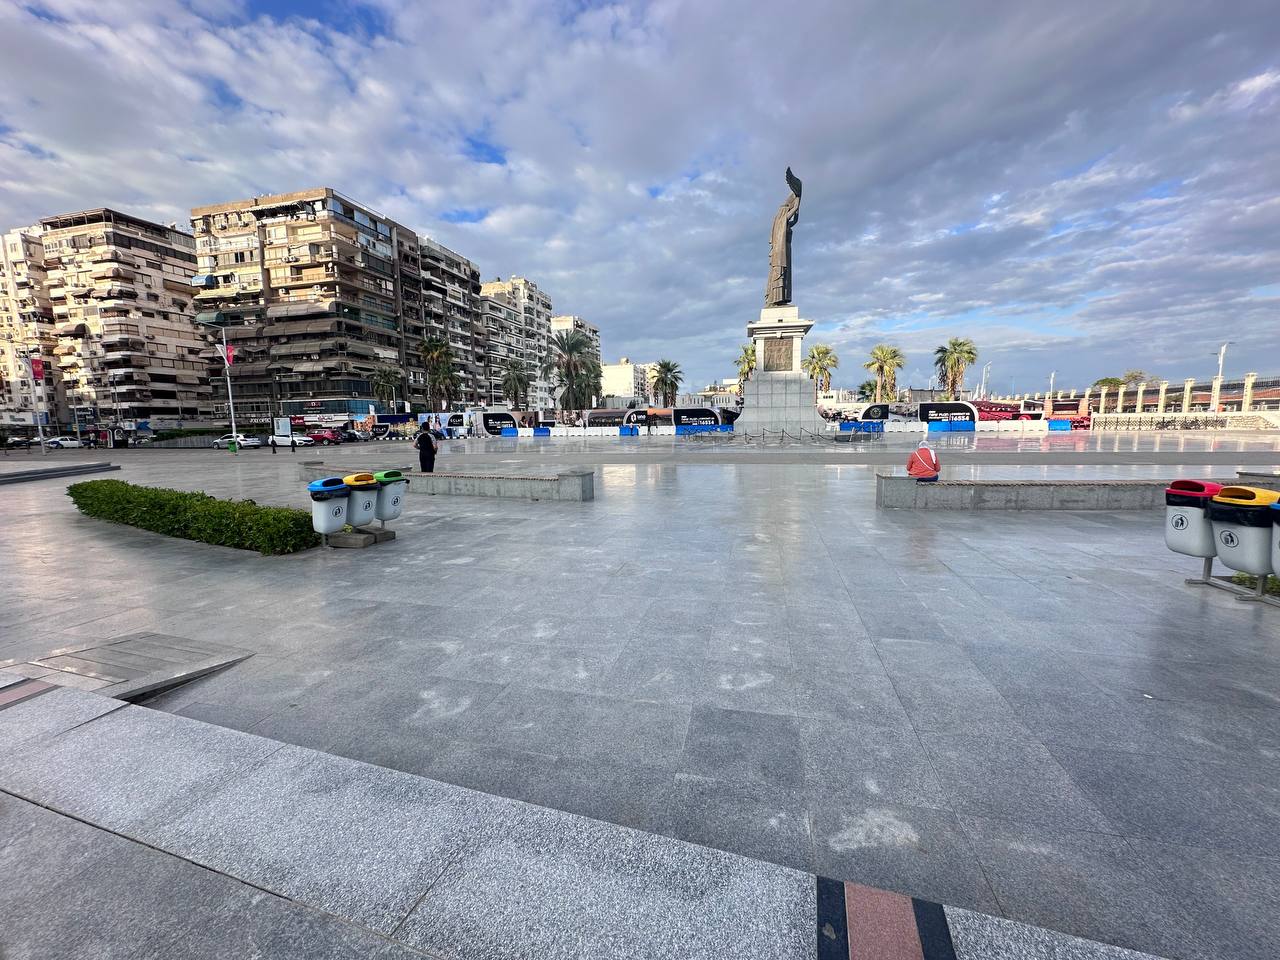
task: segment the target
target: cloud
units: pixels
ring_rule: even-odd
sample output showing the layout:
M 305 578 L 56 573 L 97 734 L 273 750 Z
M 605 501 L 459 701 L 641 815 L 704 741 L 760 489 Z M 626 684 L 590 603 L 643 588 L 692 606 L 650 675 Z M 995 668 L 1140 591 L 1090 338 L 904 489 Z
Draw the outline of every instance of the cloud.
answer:
M 227 0 L 49 0 L 0 6 L 0 226 L 105 203 L 161 220 L 185 220 L 191 205 L 328 183 L 479 262 L 486 276 L 530 275 L 553 294 L 557 310 L 584 315 L 602 327 L 605 355 L 677 359 L 694 383 L 725 376 L 763 293 L 770 219 L 786 192 L 781 171 L 790 163 L 806 184 L 795 246 L 795 302 L 843 356 L 841 383 L 858 383 L 862 356 L 877 341 L 897 342 L 924 376 L 933 346 L 952 335 L 972 336 L 997 388 L 1037 389 L 1053 368 L 1066 387 L 1137 365 L 1174 379 L 1211 372 L 1217 330 L 1230 329 L 1229 373 L 1280 358 L 1273 286 L 1279 273 L 1280 23 L 1271 4 L 1134 3 L 1065 8 L 1042 0 L 987 11 L 866 3 L 744 4 L 718 0 L 610 5 L 487 0 L 454 6 L 337 0 L 316 4 Z

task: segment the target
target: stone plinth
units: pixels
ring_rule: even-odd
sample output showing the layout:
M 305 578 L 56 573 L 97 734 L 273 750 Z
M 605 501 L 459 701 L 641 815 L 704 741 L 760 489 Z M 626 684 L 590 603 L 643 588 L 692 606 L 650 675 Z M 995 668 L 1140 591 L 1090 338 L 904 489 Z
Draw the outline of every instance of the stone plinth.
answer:
M 763 308 L 759 320 L 748 324 L 747 332 L 756 350 L 756 371 L 744 386 L 744 407 L 734 426 L 735 433 L 788 432 L 798 436 L 803 431 L 820 434 L 826 426 L 816 411 L 814 382 L 802 372 L 803 338 L 813 326 L 813 321 L 801 319 L 795 305 Z

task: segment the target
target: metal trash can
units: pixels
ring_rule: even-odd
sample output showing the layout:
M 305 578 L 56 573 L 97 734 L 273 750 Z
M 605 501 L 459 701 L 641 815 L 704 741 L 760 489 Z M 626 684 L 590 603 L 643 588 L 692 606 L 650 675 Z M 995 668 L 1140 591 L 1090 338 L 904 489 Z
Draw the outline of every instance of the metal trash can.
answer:
M 347 523 L 354 527 L 359 527 L 372 521 L 375 517 L 378 489 L 379 485 L 372 473 L 355 473 L 341 478 L 349 491 L 349 501 L 347 517 Z
M 1273 511 L 1270 507 L 1280 500 L 1280 492 L 1244 486 L 1225 486 L 1210 500 L 1206 512 L 1212 526 L 1217 556 L 1226 566 L 1234 570 L 1263 577 L 1273 572 L 1272 559 Z
M 323 536 L 340 532 L 347 522 L 349 490 L 342 477 L 329 477 L 313 481 L 308 484 L 308 492 L 312 501 L 312 511 L 313 529 Z
M 1212 526 L 1206 514 L 1207 503 L 1222 490 L 1222 485 L 1212 482 L 1193 480 L 1174 480 L 1166 490 L 1166 512 L 1165 535 L 1166 545 L 1171 551 L 1190 556 L 1204 558 L 1214 558 L 1217 554 Z
M 375 515 L 378 520 L 383 522 L 398 519 L 401 515 L 409 481 L 400 470 L 386 470 L 377 472 L 373 475 L 380 485 L 376 496 Z

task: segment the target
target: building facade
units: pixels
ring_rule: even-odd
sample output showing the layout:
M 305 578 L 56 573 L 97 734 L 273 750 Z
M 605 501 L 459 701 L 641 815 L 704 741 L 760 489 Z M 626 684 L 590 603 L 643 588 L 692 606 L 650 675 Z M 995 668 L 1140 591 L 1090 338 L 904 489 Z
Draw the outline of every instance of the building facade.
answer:
M 528 405 L 530 410 L 550 410 L 556 406 L 556 391 L 553 383 L 544 375 L 545 365 L 550 355 L 552 299 L 532 281 L 521 277 L 512 277 L 505 281 L 497 280 L 482 283 L 481 297 L 496 298 L 520 315 L 521 337 L 524 342 L 524 362 L 531 378 Z
M 638 403 L 649 404 L 652 398 L 650 370 L 654 364 L 636 364 L 627 357 L 623 357 L 616 363 L 602 365 L 602 393 L 604 398 L 625 402 L 634 398 Z
M 198 207 L 191 214 L 199 263 L 193 281 L 197 287 L 198 321 L 223 329 L 235 352 L 231 372 L 237 415 L 247 423 L 263 423 L 278 415 L 364 417 L 372 407 L 426 396 L 418 343 L 427 330 L 427 275 L 416 234 L 327 187 Z M 387 370 L 400 381 L 397 396 L 378 399 L 374 383 Z
M 48 294 L 41 227 L 37 225 L 13 230 L 0 237 L 0 422 L 5 426 L 27 427 L 35 425 L 37 410 L 51 426 L 65 413 L 65 401 L 56 367 L 51 361 L 57 344 L 52 307 Z M 42 382 L 35 382 L 27 363 L 33 356 L 45 360 Z
M 454 403 L 468 405 L 484 403 L 489 390 L 492 359 L 486 350 L 485 333 L 486 328 L 481 306 L 481 286 L 479 269 L 472 261 L 429 238 L 420 237 L 419 247 L 422 264 L 426 335 L 444 340 L 449 346 L 457 382 Z M 417 373 L 425 378 L 419 351 Z M 415 350 L 421 341 L 414 341 Z
M 598 364 L 602 364 L 601 341 L 599 329 L 578 316 L 572 315 L 562 315 L 551 318 L 551 334 L 553 338 L 558 334 L 562 332 L 578 331 L 585 335 L 591 344 L 591 357 Z
M 3 295 L 0 300 L 0 332 L 3 341 L 4 403 L 12 421 L 26 421 L 25 412 L 34 406 L 20 355 L 40 357 L 44 367 L 43 383 L 36 384 L 38 399 L 51 427 L 77 428 L 115 424 L 160 426 L 205 418 L 212 412 L 205 338 L 193 322 L 191 274 L 195 264 L 194 238 L 171 225 L 161 225 L 105 207 L 43 219 L 38 226 L 5 234 Z

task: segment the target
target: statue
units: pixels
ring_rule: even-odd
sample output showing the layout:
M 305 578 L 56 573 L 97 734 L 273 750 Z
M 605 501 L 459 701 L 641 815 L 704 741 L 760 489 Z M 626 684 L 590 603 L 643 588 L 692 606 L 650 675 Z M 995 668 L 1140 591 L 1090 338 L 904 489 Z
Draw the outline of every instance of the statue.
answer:
M 791 194 L 781 205 L 773 221 L 770 254 L 770 270 L 765 292 L 765 307 L 771 307 L 790 304 L 792 295 L 791 240 L 793 227 L 798 221 L 802 184 L 788 166 L 785 175 Z

